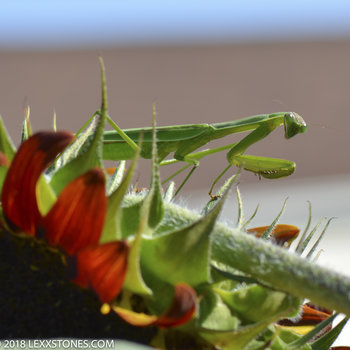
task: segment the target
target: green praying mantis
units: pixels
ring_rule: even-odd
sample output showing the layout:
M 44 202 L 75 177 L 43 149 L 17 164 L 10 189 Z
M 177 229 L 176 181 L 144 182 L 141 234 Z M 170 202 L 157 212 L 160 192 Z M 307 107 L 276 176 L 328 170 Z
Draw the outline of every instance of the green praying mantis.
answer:
M 214 181 L 209 191 L 211 198 L 214 186 L 232 165 L 251 171 L 263 177 L 272 179 L 287 176 L 293 173 L 295 169 L 295 163 L 287 160 L 248 155 L 244 154 L 248 147 L 269 135 L 275 129 L 280 125 L 284 125 L 285 137 L 288 139 L 307 130 L 306 123 L 299 114 L 292 112 L 281 112 L 277 113 L 257 115 L 232 121 L 212 124 L 193 124 L 158 127 L 156 129 L 158 154 L 160 166 L 181 162 L 187 162 L 185 166 L 164 181 L 166 182 L 192 165 L 191 170 L 179 187 L 178 192 L 199 165 L 199 160 L 205 156 L 229 149 L 226 157 L 229 164 L 218 176 Z M 138 147 L 137 143 L 142 132 L 143 138 L 141 146 L 141 158 L 152 158 L 152 127 L 121 130 L 109 116 L 107 119 L 115 130 L 104 132 L 103 159 L 116 161 L 132 159 Z M 252 131 L 238 142 L 215 148 L 197 152 L 196 150 L 214 140 L 230 135 L 248 131 Z M 170 153 L 174 153 L 172 159 L 165 159 Z
M 214 186 L 232 165 L 255 173 L 262 177 L 273 179 L 287 176 L 293 173 L 295 169 L 295 162 L 282 159 L 245 155 L 245 151 L 253 144 L 263 139 L 279 126 L 284 125 L 285 137 L 288 139 L 307 130 L 307 125 L 301 116 L 293 112 L 280 112 L 278 113 L 257 115 L 232 121 L 212 124 L 193 124 L 156 127 L 157 148 L 159 165 L 163 166 L 183 161 L 187 164 L 166 179 L 163 184 L 192 165 L 192 168 L 177 190 L 176 195 L 199 165 L 199 160 L 208 155 L 228 150 L 226 157 L 229 164 L 217 177 L 212 184 L 208 194 L 213 198 L 212 193 Z M 102 92 L 102 99 L 101 110 L 97 111 L 89 120 L 98 114 L 103 114 L 114 130 L 104 132 L 103 139 L 103 159 L 117 161 L 133 159 L 136 152 L 140 149 L 140 157 L 148 159 L 152 158 L 152 127 L 127 129 L 122 130 L 108 115 L 108 106 L 104 63 L 100 57 Z M 228 135 L 234 134 L 251 131 L 248 135 L 238 142 L 215 148 L 198 151 L 197 150 L 211 141 L 222 138 Z M 170 153 L 174 153 L 172 159 L 165 159 Z M 153 120 L 155 120 L 155 107 L 153 107 Z M 138 143 L 142 134 L 142 142 L 139 147 Z M 78 133 L 85 127 L 88 121 Z

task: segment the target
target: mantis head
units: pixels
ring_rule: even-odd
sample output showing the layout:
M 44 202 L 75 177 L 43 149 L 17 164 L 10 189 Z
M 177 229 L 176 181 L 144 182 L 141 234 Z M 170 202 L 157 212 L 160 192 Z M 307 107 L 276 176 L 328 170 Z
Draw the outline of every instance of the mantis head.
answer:
M 299 133 L 303 133 L 307 130 L 307 126 L 305 122 L 301 116 L 294 112 L 289 112 L 284 115 L 284 123 L 285 137 L 288 139 L 294 136 Z

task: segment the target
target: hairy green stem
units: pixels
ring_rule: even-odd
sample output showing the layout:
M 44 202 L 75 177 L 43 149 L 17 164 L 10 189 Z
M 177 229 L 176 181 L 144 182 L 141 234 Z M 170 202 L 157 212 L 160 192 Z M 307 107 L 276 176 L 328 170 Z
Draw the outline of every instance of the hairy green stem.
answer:
M 229 265 L 262 281 L 269 284 L 274 288 L 302 298 L 308 298 L 315 304 L 344 313 L 350 316 L 350 279 L 346 276 L 340 274 L 319 265 L 296 254 L 241 232 L 232 230 L 222 225 L 217 225 L 213 238 L 212 251 L 212 256 L 214 260 Z
M 232 229 L 222 224 L 217 224 L 212 235 L 212 259 L 220 263 L 226 264 L 270 285 L 275 289 L 284 291 L 298 297 L 310 299 L 314 304 L 338 311 L 350 316 L 350 278 L 328 269 L 287 250 L 258 239 L 236 229 Z M 171 203 L 164 203 L 165 215 L 159 231 L 166 232 L 186 225 L 198 219 L 200 215 L 187 209 Z M 125 200 L 130 203 L 140 200 L 140 197 L 130 196 Z

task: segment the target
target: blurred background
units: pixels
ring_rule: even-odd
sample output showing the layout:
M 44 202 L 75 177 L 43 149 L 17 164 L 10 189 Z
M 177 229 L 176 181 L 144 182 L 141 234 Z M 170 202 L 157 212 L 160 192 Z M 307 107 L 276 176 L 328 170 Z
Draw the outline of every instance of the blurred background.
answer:
M 102 56 L 106 64 L 110 115 L 123 129 L 151 125 L 152 103 L 157 103 L 157 125 L 208 123 L 222 122 L 256 114 L 284 111 L 294 111 L 302 115 L 309 127 L 308 132 L 286 141 L 281 127 L 267 138 L 249 149 L 250 154 L 290 159 L 297 163 L 297 171 L 289 178 L 271 181 L 246 173 L 241 176 L 239 185 L 248 217 L 259 203 L 260 208 L 253 225 L 267 225 L 275 218 L 285 199 L 289 197 L 287 208 L 281 222 L 304 226 L 308 216 L 308 201 L 312 202 L 314 225 L 322 217 L 335 217 L 321 246 L 324 251 L 319 262 L 349 275 L 350 260 L 348 252 L 350 219 L 349 214 L 350 164 L 348 156 L 350 141 L 349 135 L 350 85 L 350 1 L 295 0 L 237 1 L 232 0 L 163 2 L 155 0 L 143 1 L 66 1 L 11 1 L 1 0 L 0 5 L 0 112 L 16 144 L 20 138 L 20 130 L 25 108 L 30 105 L 33 130 L 52 128 L 53 113 L 57 113 L 58 128 L 76 131 L 100 106 L 100 89 L 98 57 Z M 212 181 L 226 165 L 226 157 L 224 153 L 202 159 L 201 165 L 183 189 L 180 201 L 199 210 L 208 199 L 207 193 Z M 225 207 L 222 218 L 230 224 L 235 223 L 237 207 L 233 195 Z M 136 175 L 139 186 L 149 186 L 149 162 L 142 162 Z M 233 143 L 244 135 L 231 135 L 211 146 Z M 162 178 L 175 171 L 174 167 L 162 170 Z M 344 344 L 347 331 L 338 342 Z

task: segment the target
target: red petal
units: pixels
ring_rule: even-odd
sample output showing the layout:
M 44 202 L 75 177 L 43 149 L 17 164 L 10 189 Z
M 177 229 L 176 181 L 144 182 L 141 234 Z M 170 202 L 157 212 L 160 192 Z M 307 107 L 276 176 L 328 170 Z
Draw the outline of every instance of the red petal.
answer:
M 271 234 L 274 239 L 274 241 L 277 245 L 282 246 L 284 246 L 287 242 L 287 246 L 289 246 L 293 240 L 297 237 L 300 231 L 299 228 L 293 225 L 279 224 L 277 225 L 276 225 Z M 259 227 L 248 229 L 247 232 L 250 233 L 255 234 L 256 237 L 261 237 L 266 230 L 267 230 L 269 226 L 261 226 L 263 227 Z
M 122 287 L 127 270 L 129 247 L 126 242 L 122 241 L 117 242 L 112 242 L 93 247 L 89 247 L 78 252 L 76 256 L 77 262 L 77 267 L 78 275 L 75 282 L 83 286 L 87 287 L 91 286 L 98 295 L 101 302 L 110 302 L 116 298 Z
M 42 223 L 47 241 L 52 245 L 58 245 L 71 256 L 78 251 L 91 245 L 97 245 L 101 234 L 105 219 L 107 200 L 105 193 L 105 178 L 103 172 L 99 169 L 95 168 L 78 177 L 73 181 L 64 189 L 54 205 L 44 219 Z
M 154 324 L 160 327 L 173 327 L 181 325 L 189 321 L 192 317 L 196 309 L 196 294 L 194 290 L 189 286 L 183 283 L 175 285 L 175 295 L 172 303 L 169 309 L 164 314 L 160 316 Z
M 41 132 L 32 136 L 20 146 L 13 160 L 9 169 L 3 186 L 2 195 L 2 202 L 3 210 L 8 220 L 16 226 L 31 235 L 35 235 L 37 225 L 41 218 L 37 204 L 36 197 L 36 184 L 41 174 L 45 169 L 55 158 L 73 139 L 73 135 L 67 132 Z

